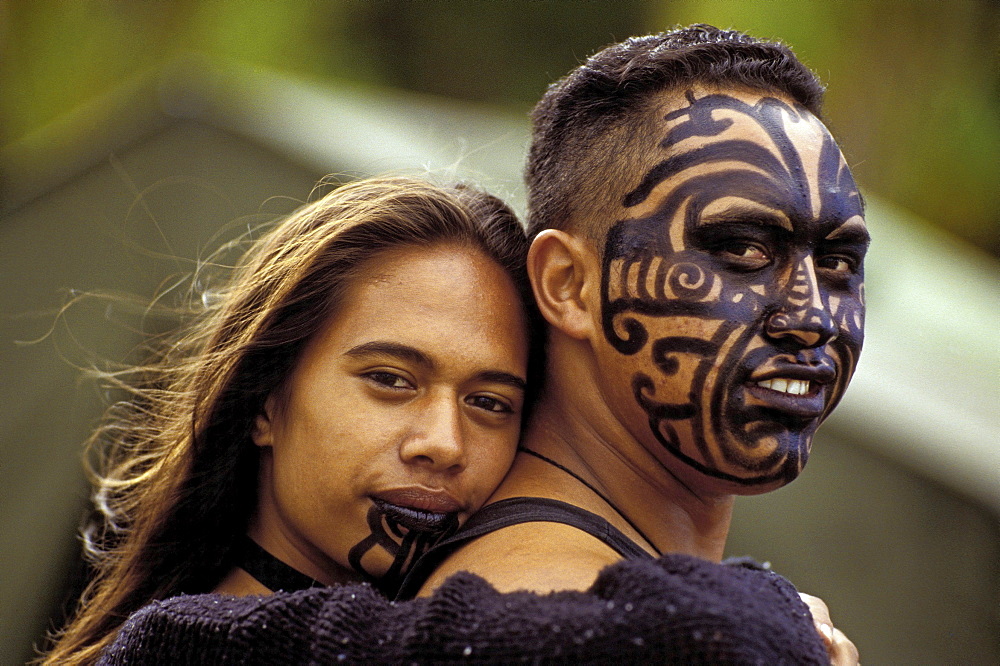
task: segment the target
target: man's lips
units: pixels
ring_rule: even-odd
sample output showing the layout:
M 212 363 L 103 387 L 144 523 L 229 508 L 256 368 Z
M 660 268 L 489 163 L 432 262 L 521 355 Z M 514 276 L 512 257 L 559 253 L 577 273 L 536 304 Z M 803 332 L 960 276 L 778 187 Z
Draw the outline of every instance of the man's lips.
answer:
M 802 380 L 822 384 L 828 384 L 834 381 L 837 373 L 833 362 L 827 358 L 822 361 L 807 364 L 790 362 L 786 360 L 782 361 L 773 359 L 763 364 L 763 369 L 759 369 L 749 372 L 749 382 L 760 382 L 778 378 Z
M 805 418 L 819 417 L 825 409 L 826 397 L 826 388 L 836 376 L 836 372 L 829 366 L 811 366 L 792 364 L 782 364 L 778 367 L 772 366 L 765 372 L 752 373 L 745 385 L 747 393 L 746 405 L 773 409 L 794 416 Z
M 447 492 L 442 490 L 434 490 L 417 487 L 411 487 L 380 492 L 370 498 L 382 514 L 391 520 L 410 530 L 429 532 L 444 531 L 456 520 L 455 514 L 463 510 L 463 506 Z
M 805 380 L 790 378 L 781 378 L 779 377 L 756 382 L 756 385 L 773 391 L 790 395 L 803 396 L 815 392 L 818 388 L 818 384 L 809 380 Z

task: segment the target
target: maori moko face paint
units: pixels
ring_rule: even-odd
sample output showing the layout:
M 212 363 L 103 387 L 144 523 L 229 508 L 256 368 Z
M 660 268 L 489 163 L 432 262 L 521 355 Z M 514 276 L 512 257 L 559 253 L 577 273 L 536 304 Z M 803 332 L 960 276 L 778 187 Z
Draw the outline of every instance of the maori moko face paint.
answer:
M 686 466 L 748 492 L 761 492 L 794 479 L 806 462 L 815 430 L 840 399 L 855 369 L 863 338 L 864 308 L 863 263 L 868 241 L 860 194 L 837 144 L 817 117 L 787 99 L 756 93 L 696 89 L 669 93 L 657 111 L 659 135 L 650 137 L 652 153 L 663 157 L 636 177 L 606 238 L 602 260 L 601 316 L 605 337 L 612 350 L 602 364 L 633 416 L 644 424 L 639 437 Z

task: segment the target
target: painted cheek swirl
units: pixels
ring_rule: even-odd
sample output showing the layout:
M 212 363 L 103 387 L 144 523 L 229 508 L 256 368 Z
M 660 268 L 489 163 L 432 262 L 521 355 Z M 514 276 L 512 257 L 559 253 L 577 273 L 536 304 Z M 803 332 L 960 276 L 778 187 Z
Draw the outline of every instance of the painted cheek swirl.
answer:
M 395 512 L 378 503 L 373 503 L 367 514 L 367 519 L 370 535 L 358 543 L 349 551 L 348 558 L 351 567 L 368 578 L 379 589 L 391 597 L 398 589 L 406 575 L 420 557 L 428 551 L 438 541 L 455 533 L 459 527 L 458 514 L 448 514 L 435 525 L 422 529 L 414 529 L 404 526 Z M 376 575 L 364 568 L 362 561 L 365 556 L 378 547 L 393 557 L 392 562 L 385 574 Z
M 721 93 L 697 98 L 687 92 L 688 105 L 664 117 L 675 122 L 660 145 L 664 150 L 692 137 L 720 138 L 686 151 L 676 151 L 651 169 L 622 202 L 625 209 L 643 203 L 659 184 L 671 178 L 673 186 L 649 216 L 617 221 L 608 233 L 602 259 L 602 324 L 607 341 L 622 355 L 640 357 L 639 368 L 656 368 L 654 375 L 637 369 L 631 378 L 633 397 L 648 417 L 651 434 L 672 454 L 705 474 L 747 486 L 786 482 L 797 476 L 808 456 L 812 433 L 842 394 L 856 361 L 863 324 L 863 302 L 849 298 L 823 301 L 812 267 L 790 271 L 783 279 L 772 270 L 767 276 L 737 275 L 720 269 L 707 253 L 693 249 L 705 207 L 730 196 L 782 214 L 789 220 L 807 220 L 805 227 L 834 226 L 862 213 L 858 191 L 832 137 L 824 132 L 818 169 L 820 212 L 814 212 L 806 169 L 784 123 L 810 122 L 811 113 L 768 96 L 753 105 Z M 751 371 L 782 356 L 795 357 L 788 348 L 776 349 L 765 327 L 778 310 L 781 317 L 809 322 L 795 348 L 812 350 L 835 338 L 826 361 L 839 367 L 822 418 L 797 421 L 746 407 L 743 385 Z M 745 128 L 748 120 L 757 127 L 756 134 L 729 132 L 738 118 Z M 728 111 L 730 117 L 714 119 L 715 111 Z M 688 170 L 717 163 L 718 169 Z

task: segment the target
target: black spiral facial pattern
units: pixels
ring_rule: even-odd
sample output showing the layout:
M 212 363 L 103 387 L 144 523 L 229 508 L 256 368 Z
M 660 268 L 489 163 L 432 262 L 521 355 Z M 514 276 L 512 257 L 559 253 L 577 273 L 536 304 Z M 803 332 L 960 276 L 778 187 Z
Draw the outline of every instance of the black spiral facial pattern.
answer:
M 651 432 L 668 451 L 705 474 L 749 486 L 792 480 L 804 466 L 817 422 L 804 426 L 734 406 L 731 382 L 748 368 L 759 367 L 779 353 L 762 335 L 767 318 L 779 310 L 787 316 L 834 327 L 839 334 L 824 349 L 839 369 L 825 413 L 834 407 L 852 373 L 863 334 L 863 284 L 857 285 L 858 299 L 826 298 L 817 285 L 811 256 L 800 256 L 783 280 L 740 279 L 713 269 L 702 253 L 692 251 L 690 237 L 706 206 L 724 197 L 735 196 L 835 233 L 837 227 L 863 212 L 858 190 L 833 138 L 824 130 L 818 169 L 819 211 L 812 206 L 807 170 L 783 123 L 817 121 L 804 109 L 767 96 L 754 105 L 720 93 L 696 98 L 688 91 L 688 105 L 664 116 L 674 122 L 660 146 L 668 150 L 689 137 L 717 137 L 733 125 L 733 118 L 712 116 L 722 109 L 744 115 L 763 129 L 772 144 L 729 138 L 672 154 L 650 170 L 622 202 L 626 209 L 643 203 L 660 183 L 699 166 L 719 164 L 714 170 L 696 169 L 676 186 L 648 216 L 616 222 L 607 236 L 602 264 L 602 323 L 607 341 L 623 355 L 649 354 L 651 374 L 639 371 L 632 376 L 632 395 L 648 416 Z M 688 382 L 690 388 L 681 400 L 673 389 L 673 401 L 658 397 L 658 387 L 671 380 Z M 670 334 L 677 322 L 699 320 L 705 337 Z M 681 242 L 670 226 L 682 224 Z
M 348 560 L 352 568 L 366 577 L 379 589 L 390 597 L 394 596 L 406 575 L 420 557 L 424 554 L 437 542 L 455 533 L 459 526 L 457 514 L 452 514 L 447 524 L 441 529 L 430 531 L 411 530 L 401 525 L 388 514 L 380 510 L 374 503 L 366 514 L 370 535 L 358 543 L 349 551 Z M 388 570 L 382 575 L 375 575 L 364 568 L 362 561 L 365 555 L 375 548 L 380 548 L 392 556 L 393 560 Z

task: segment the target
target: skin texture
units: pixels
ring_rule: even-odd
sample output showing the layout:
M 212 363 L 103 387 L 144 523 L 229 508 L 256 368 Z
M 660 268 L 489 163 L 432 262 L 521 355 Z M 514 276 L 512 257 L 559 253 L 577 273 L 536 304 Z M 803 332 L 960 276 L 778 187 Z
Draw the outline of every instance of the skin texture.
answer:
M 621 206 L 604 237 L 594 241 L 579 233 L 549 229 L 534 240 L 527 264 L 538 304 L 550 327 L 546 388 L 522 444 L 575 471 L 608 498 L 607 502 L 564 472 L 522 453 L 492 500 L 528 495 L 564 500 L 602 516 L 651 553 L 682 552 L 717 561 L 722 557 L 735 495 L 765 492 L 793 480 L 805 464 L 816 428 L 839 400 L 855 368 L 863 335 L 863 260 L 868 241 L 860 198 L 843 156 L 820 121 L 790 100 L 759 92 L 697 88 L 664 92 L 651 105 L 649 148 L 623 184 Z M 611 549 L 578 530 L 549 523 L 528 523 L 483 536 L 451 556 L 425 585 L 426 594 L 456 570 L 472 570 L 503 590 L 586 589 L 602 567 L 619 559 Z
M 258 508 L 249 533 L 265 549 L 294 568 L 326 583 L 397 576 L 440 532 L 453 529 L 484 503 L 510 466 L 519 434 L 528 347 L 517 291 L 501 268 L 480 252 L 448 243 L 429 247 L 408 247 L 387 251 L 365 265 L 328 325 L 307 347 L 284 387 L 272 395 L 256 424 L 253 441 L 262 448 Z M 430 535 L 413 528 L 413 516 L 428 518 Z M 235 587 L 248 576 L 237 570 L 228 582 Z

